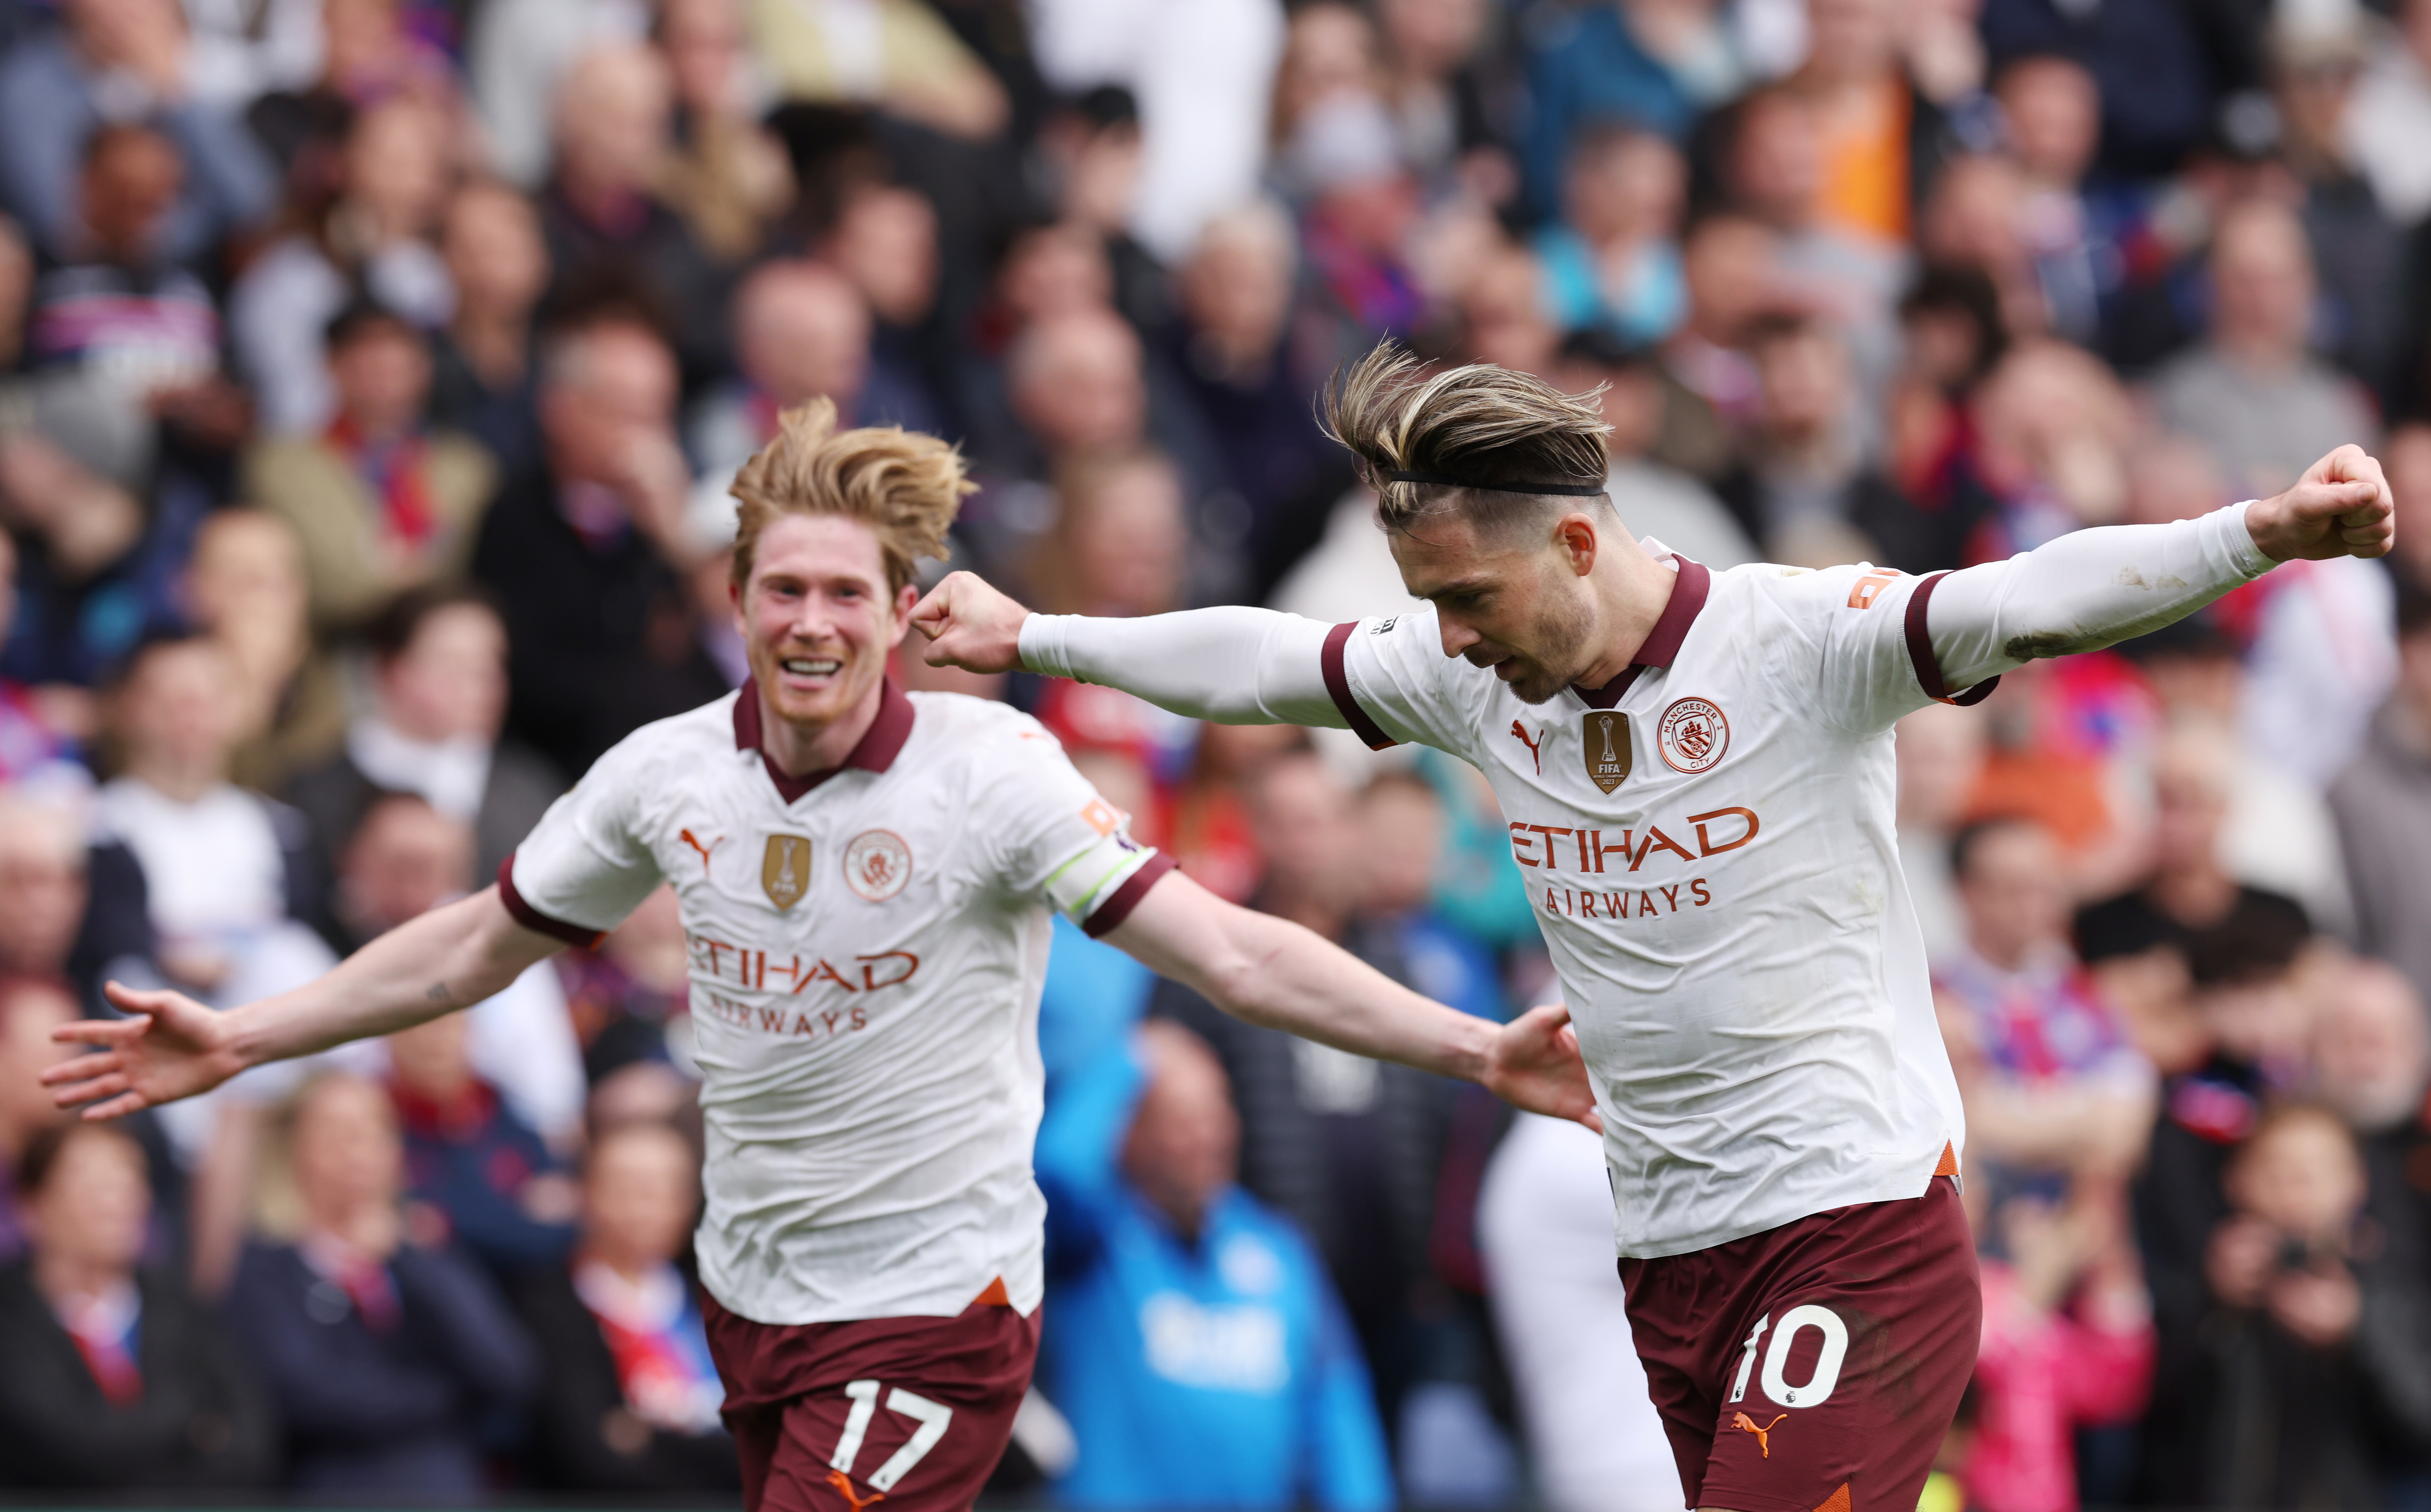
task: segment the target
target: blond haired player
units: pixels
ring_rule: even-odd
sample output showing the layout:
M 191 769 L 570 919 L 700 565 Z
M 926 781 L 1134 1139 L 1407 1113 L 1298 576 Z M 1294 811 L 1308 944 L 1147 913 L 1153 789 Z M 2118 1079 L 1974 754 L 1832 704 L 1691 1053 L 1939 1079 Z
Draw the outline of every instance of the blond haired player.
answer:
M 1692 1506 L 1744 1512 L 1911 1512 L 1975 1358 L 1982 1306 L 1970 1238 L 1954 1190 L 1964 1129 L 1894 841 L 1892 723 L 1932 700 L 1971 701 L 2023 660 L 2093 649 L 2165 624 L 2288 558 L 2384 555 L 2393 542 L 2389 495 L 2376 462 L 2342 446 L 2284 494 L 2177 523 L 2083 530 L 2011 560 L 1919 578 L 1859 565 L 1817 573 L 1758 564 L 1718 573 L 1628 534 L 1608 497 L 1598 405 L 1490 365 L 1427 374 L 1387 346 L 1361 361 L 1329 395 L 1329 422 L 1378 490 L 1391 551 L 1420 610 L 1332 626 L 1254 609 L 1210 609 L 1122 623 L 1030 614 L 976 580 L 955 573 L 914 613 L 942 662 L 1080 676 L 1208 719 L 1348 726 L 1375 746 L 1422 740 L 1474 763 L 1492 780 L 1568 997 L 1601 1108 L 1632 1328 Z
M 1558 1012 L 1541 1011 L 1501 1029 L 1410 993 L 1304 929 L 1220 902 L 1134 840 L 1037 723 L 1003 706 L 954 695 L 903 693 L 884 674 L 915 602 L 914 560 L 938 555 L 966 484 L 950 447 L 895 428 L 832 432 L 833 407 L 823 401 L 783 416 L 779 437 L 741 471 L 732 592 L 752 673 L 738 694 L 634 732 L 550 809 L 488 889 L 383 936 L 312 985 L 219 1015 L 175 992 L 109 991 L 132 1019 L 81 1023 L 61 1033 L 98 1048 L 46 1073 L 61 1103 L 105 1118 L 203 1091 L 249 1066 L 403 1027 L 484 999 L 561 945 L 594 941 L 664 881 L 677 889 L 687 936 L 708 1146 L 698 1252 L 710 1336 L 754 1510 L 966 1507 L 1002 1452 L 1036 1352 L 1044 1205 L 1029 1166 L 1043 1095 L 1034 1023 L 1054 909 L 1247 1019 L 1490 1087 L 1526 1107 L 1593 1120 L 1576 1045 Z

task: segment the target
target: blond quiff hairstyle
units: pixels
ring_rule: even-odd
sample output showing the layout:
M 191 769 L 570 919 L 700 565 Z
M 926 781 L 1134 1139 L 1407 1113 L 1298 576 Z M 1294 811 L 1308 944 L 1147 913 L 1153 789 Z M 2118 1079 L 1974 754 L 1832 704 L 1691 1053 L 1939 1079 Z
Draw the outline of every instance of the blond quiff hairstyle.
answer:
M 739 506 L 730 578 L 739 589 L 748 583 L 760 533 L 781 515 L 838 515 L 861 521 L 872 530 L 881 549 L 892 592 L 914 582 L 920 557 L 943 559 L 949 554 L 947 536 L 963 497 L 978 487 L 966 479 L 958 449 L 938 438 L 892 426 L 836 431 L 837 412 L 830 399 L 817 398 L 781 412 L 776 436 L 739 470 L 730 490 Z
M 1526 493 L 1527 484 L 1601 485 L 1608 469 L 1599 390 L 1569 395 L 1533 374 L 1482 362 L 1430 373 L 1425 362 L 1389 340 L 1333 376 L 1320 399 L 1325 434 L 1352 452 L 1361 478 L 1379 495 L 1379 520 L 1388 530 L 1406 531 L 1421 518 L 1455 507 L 1484 524 L 1534 516 L 1550 496 Z M 1390 479 L 1394 472 L 1424 473 L 1495 487 L 1479 489 Z

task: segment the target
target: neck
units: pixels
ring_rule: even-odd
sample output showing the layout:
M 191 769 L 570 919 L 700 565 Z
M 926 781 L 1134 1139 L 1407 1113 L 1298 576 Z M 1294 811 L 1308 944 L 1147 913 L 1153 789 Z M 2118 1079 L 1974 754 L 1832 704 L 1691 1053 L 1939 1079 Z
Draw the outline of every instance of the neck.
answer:
M 494 387 L 502 387 L 523 376 L 528 320 L 519 314 L 468 305 L 461 307 L 451 329 L 458 350 L 482 381 Z
M 1602 649 L 1598 657 L 1572 679 L 1576 687 L 1601 689 L 1627 671 L 1666 608 L 1678 581 L 1677 573 L 1663 566 L 1624 533 L 1612 549 L 1600 554 L 1589 579 L 1596 597 Z
M 800 777 L 840 767 L 872 727 L 883 696 L 883 680 L 875 681 L 863 697 L 843 715 L 826 723 L 796 723 L 781 718 L 771 705 L 764 689 L 755 684 L 754 691 L 760 702 L 761 745 L 765 755 L 788 776 Z
M 55 1307 L 63 1307 L 98 1298 L 125 1277 L 124 1269 L 87 1257 L 62 1254 L 53 1249 L 38 1254 L 33 1263 L 33 1279 L 38 1289 Z
M 1976 954 L 1989 965 L 2005 972 L 2016 972 L 2024 966 L 2033 953 L 2024 941 L 1988 940 L 1978 937 L 1971 941 Z
M 176 802 L 189 804 L 196 802 L 220 783 L 221 773 L 217 767 L 202 764 L 189 764 L 156 755 L 140 755 L 130 758 L 126 773 Z
M 2185 867 L 2161 870 L 2148 889 L 2163 911 L 2184 923 L 2199 926 L 2210 924 L 2224 916 L 2235 904 L 2238 884 L 2218 865 L 2207 860 Z
M 595 1243 L 586 1245 L 583 1252 L 584 1258 L 602 1265 L 629 1285 L 639 1286 L 663 1263 L 662 1257 L 616 1248 L 602 1247 Z
M 2215 337 L 2214 345 L 2221 355 L 2235 366 L 2261 375 L 2273 375 L 2293 370 L 2302 360 L 2302 346 L 2292 347 L 2273 336 L 2223 330 Z

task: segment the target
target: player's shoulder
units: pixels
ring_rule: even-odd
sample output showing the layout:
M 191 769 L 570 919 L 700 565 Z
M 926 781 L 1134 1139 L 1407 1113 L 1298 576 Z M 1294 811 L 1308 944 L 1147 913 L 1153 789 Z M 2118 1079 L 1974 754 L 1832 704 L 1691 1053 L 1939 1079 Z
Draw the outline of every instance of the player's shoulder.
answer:
M 679 772 L 698 774 L 701 761 L 718 752 L 737 750 L 734 721 L 739 690 L 681 713 L 656 720 L 634 729 L 595 760 L 585 780 L 649 783 L 662 773 Z
M 914 712 L 912 739 L 919 742 L 929 759 L 995 770 L 1062 756 L 1062 743 L 1039 720 L 1005 703 L 963 693 L 915 690 L 907 694 Z
M 1818 569 L 1762 562 L 1743 564 L 1714 573 L 1711 599 L 1746 611 L 1769 608 L 1797 623 L 1819 630 L 1836 615 L 1870 611 L 1880 603 L 1901 598 L 1898 587 L 1915 580 L 1898 570 L 1860 561 Z

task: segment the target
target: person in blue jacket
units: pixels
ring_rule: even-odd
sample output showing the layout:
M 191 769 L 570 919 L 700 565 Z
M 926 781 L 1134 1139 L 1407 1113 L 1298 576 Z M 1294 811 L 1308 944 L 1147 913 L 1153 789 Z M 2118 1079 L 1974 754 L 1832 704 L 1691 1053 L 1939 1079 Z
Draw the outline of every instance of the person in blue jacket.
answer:
M 1072 1424 L 1078 1454 L 1052 1490 L 1073 1507 L 1282 1508 L 1313 1505 L 1330 1512 L 1369 1512 L 1394 1505 L 1395 1490 L 1366 1370 L 1322 1266 L 1299 1233 L 1234 1183 L 1239 1128 L 1221 1065 L 1202 1041 L 1178 1024 L 1153 1019 L 1069 1077 L 1048 1108 L 1037 1140 L 1036 1175 L 1048 1198 L 1048 1318 L 1039 1384 Z

